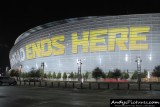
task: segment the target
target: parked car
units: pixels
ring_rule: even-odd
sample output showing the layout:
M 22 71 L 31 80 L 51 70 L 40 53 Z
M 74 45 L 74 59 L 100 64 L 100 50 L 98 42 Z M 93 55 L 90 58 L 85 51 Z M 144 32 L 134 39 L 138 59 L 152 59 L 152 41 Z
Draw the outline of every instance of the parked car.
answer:
M 15 78 L 9 77 L 0 77 L 0 85 L 5 84 L 13 85 L 17 85 L 17 82 Z

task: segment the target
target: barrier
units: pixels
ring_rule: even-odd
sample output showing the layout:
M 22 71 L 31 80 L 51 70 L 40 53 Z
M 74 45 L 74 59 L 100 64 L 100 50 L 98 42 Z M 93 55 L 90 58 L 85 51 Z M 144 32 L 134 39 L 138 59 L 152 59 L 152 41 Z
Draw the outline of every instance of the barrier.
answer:
M 49 80 L 49 82 L 45 81 L 46 82 L 41 81 L 36 83 L 37 82 L 28 82 L 21 81 L 17 82 L 17 85 L 20 86 L 37 86 L 41 87 L 42 86 L 47 87 L 51 87 L 55 88 L 53 87 L 62 88 L 72 88 L 89 89 L 106 89 L 123 90 L 151 90 L 149 91 L 153 90 L 157 90 L 160 91 L 160 83 L 154 82 L 143 82 L 139 83 L 135 82 L 115 82 L 117 83 L 110 82 L 112 83 L 106 82 L 83 82 L 85 83 L 80 82 L 80 83 L 76 81 L 73 82 L 69 81 L 54 81 L 50 82 Z M 57 86 L 56 84 L 57 82 Z

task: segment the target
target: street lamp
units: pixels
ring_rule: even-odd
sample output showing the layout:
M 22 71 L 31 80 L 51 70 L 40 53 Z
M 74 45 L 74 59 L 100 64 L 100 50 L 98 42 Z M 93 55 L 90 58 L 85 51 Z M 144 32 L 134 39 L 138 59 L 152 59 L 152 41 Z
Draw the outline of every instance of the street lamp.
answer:
M 20 65 L 20 70 L 19 81 L 21 77 L 22 65 Z M 24 78 L 23 77 L 23 79 L 24 79 Z
M 2 76 L 1 71 L 1 67 L 0 70 L 0 78 Z
M 44 61 L 43 63 L 42 61 L 41 66 L 43 70 L 42 75 L 42 80 L 44 76 Z
M 9 73 L 9 67 L 7 66 L 5 71 L 5 75 L 8 76 L 9 75 L 8 71 Z
M 81 59 L 79 59 L 77 60 L 78 70 L 78 81 L 81 82 L 81 63 L 82 65 Z
M 137 57 L 136 61 L 137 63 L 137 67 L 138 77 L 138 81 L 140 84 L 141 80 L 141 65 L 142 59 L 141 61 L 140 57 L 141 56 Z

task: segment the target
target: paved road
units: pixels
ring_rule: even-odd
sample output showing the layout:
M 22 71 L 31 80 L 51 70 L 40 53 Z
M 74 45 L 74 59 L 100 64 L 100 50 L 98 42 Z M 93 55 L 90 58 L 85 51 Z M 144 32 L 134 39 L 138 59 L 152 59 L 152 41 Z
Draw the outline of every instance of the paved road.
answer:
M 137 91 L 119 90 L 98 90 L 78 89 L 66 89 L 62 88 L 58 89 L 54 88 L 38 87 L 20 86 L 0 86 L 0 107 L 109 107 L 110 100 L 108 99 L 126 99 L 160 99 L 160 91 Z

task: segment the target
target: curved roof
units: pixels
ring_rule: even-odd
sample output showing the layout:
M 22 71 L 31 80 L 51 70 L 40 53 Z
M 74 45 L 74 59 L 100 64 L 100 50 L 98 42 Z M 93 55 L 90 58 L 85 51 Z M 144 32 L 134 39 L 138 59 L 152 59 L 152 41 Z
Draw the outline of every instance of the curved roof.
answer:
M 62 24 L 75 22 L 81 20 L 93 18 L 99 17 L 97 16 L 88 16 L 90 17 L 86 17 L 74 18 L 66 19 L 58 21 L 56 21 L 48 23 L 38 26 L 35 27 L 30 29 L 27 31 L 21 34 L 15 41 L 14 46 L 16 44 L 23 39 L 27 37 L 35 32 L 45 29 L 51 27 Z

